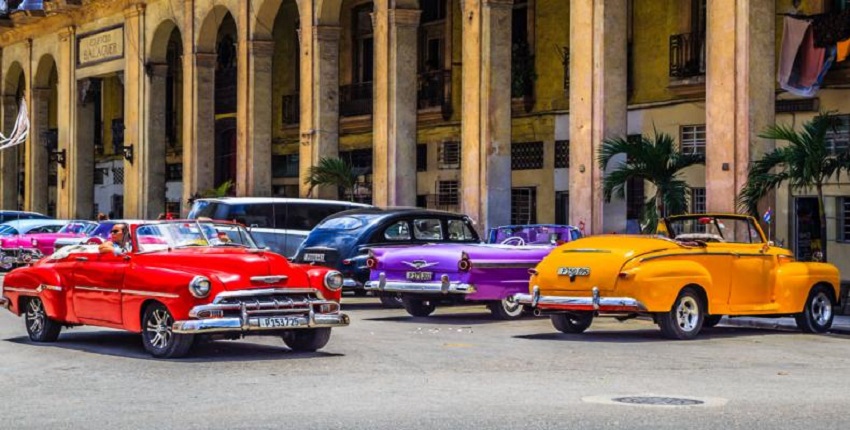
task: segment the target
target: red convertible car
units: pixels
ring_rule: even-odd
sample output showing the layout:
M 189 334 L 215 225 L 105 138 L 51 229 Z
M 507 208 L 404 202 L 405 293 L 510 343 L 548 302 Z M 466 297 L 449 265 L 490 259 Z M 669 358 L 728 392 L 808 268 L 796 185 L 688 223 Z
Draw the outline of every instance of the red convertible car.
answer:
M 331 328 L 349 325 L 349 317 L 340 311 L 339 301 L 343 280 L 341 273 L 326 268 L 291 264 L 282 256 L 257 247 L 249 233 L 239 224 L 193 220 L 189 221 L 160 221 L 143 224 L 131 224 L 128 251 L 101 253 L 96 245 L 78 245 L 66 247 L 31 266 L 14 270 L 5 277 L 0 303 L 18 316 L 23 314 L 30 339 L 37 342 L 51 342 L 58 338 L 62 326 L 90 325 L 122 329 L 141 333 L 143 347 L 155 357 L 171 358 L 186 355 L 198 336 L 215 339 L 236 339 L 248 335 L 280 335 L 286 345 L 295 351 L 313 351 L 324 347 L 330 338 Z

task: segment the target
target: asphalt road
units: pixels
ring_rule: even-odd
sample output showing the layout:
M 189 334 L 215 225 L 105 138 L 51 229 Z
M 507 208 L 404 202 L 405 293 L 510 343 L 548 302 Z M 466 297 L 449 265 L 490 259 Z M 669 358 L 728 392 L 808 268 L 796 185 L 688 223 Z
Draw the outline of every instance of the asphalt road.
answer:
M 186 359 L 167 361 L 152 359 L 143 351 L 138 335 L 96 328 L 66 329 L 55 344 L 32 344 L 26 336 L 22 320 L 5 311 L 0 312 L 0 428 L 75 428 L 98 429 L 149 428 L 195 428 L 400 429 L 733 428 L 756 429 L 845 428 L 850 376 L 850 337 L 838 335 L 805 335 L 793 332 L 721 326 L 690 342 L 664 340 L 651 321 L 597 320 L 585 335 L 557 334 L 547 319 L 530 318 L 512 322 L 494 322 L 483 307 L 444 308 L 429 318 L 411 318 L 402 310 L 385 310 L 372 298 L 346 299 L 343 307 L 352 317 L 352 326 L 335 330 L 328 346 L 319 353 L 291 353 L 278 338 L 254 338 L 205 344 Z M 694 400 L 705 402 L 695 406 L 638 406 L 610 401 L 625 396 L 670 397 L 682 403 Z

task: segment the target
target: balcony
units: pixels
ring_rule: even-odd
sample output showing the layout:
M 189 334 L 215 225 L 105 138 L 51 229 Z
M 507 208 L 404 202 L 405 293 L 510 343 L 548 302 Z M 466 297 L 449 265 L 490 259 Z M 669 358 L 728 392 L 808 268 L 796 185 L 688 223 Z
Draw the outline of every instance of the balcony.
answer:
M 294 94 L 292 95 L 284 95 L 282 99 L 282 122 L 285 127 L 298 125 L 300 121 L 300 94 Z
M 365 82 L 363 83 L 358 83 L 342 86 L 340 86 L 340 96 L 339 115 L 343 117 L 352 116 L 356 116 L 371 115 L 373 111 L 373 86 L 372 82 Z
M 669 55 L 669 75 L 670 79 L 669 88 L 676 93 L 683 95 L 689 95 L 704 94 L 705 88 L 705 34 L 684 33 L 670 36 Z
M 451 116 L 452 112 L 451 105 L 451 94 L 452 76 L 450 70 L 438 70 L 440 71 L 425 72 L 418 74 L 417 107 L 420 110 L 439 110 L 442 120 L 448 120 Z

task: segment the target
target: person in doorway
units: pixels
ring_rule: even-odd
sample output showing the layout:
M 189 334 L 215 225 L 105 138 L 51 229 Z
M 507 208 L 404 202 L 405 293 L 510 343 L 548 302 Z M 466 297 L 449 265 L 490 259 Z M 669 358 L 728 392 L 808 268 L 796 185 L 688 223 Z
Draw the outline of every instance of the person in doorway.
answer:
M 129 238 L 128 225 L 123 223 L 118 223 L 112 226 L 110 233 L 110 239 L 101 244 L 98 249 L 100 253 L 105 254 L 111 252 L 115 255 L 120 255 L 130 251 L 132 248 Z
M 101 212 L 97 214 L 97 220 L 98 222 L 105 221 L 109 219 L 106 214 L 105 214 Z

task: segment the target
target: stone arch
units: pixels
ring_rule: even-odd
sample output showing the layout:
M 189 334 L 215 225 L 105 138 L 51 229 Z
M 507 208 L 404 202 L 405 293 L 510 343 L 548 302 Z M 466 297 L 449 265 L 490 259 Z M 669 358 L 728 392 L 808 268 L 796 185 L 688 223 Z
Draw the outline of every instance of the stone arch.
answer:
M 227 16 L 231 16 L 234 20 L 238 15 L 229 10 L 225 5 L 215 5 L 209 12 L 201 25 L 196 44 L 198 52 L 205 53 L 215 53 L 218 39 L 218 35 L 221 25 Z
M 51 74 L 56 67 L 56 62 L 52 54 L 44 54 L 40 59 L 37 66 L 35 75 L 33 79 L 33 88 L 45 88 L 49 87 Z
M 167 54 L 168 43 L 175 29 L 177 30 L 179 36 L 182 40 L 182 34 L 175 22 L 169 19 L 167 19 L 159 23 L 150 42 L 147 58 L 154 63 L 165 63 Z
M 12 95 L 16 93 L 22 85 L 26 86 L 26 81 L 23 68 L 19 61 L 14 61 L 9 67 L 4 75 L 3 90 L 3 95 Z
M 276 18 L 284 2 L 291 1 L 295 3 L 300 17 L 301 13 L 301 1 L 297 0 L 263 0 L 259 7 L 253 9 L 251 18 L 252 20 L 250 27 L 253 31 L 254 40 L 269 40 L 273 39 L 274 26 Z
M 321 25 L 338 25 L 339 23 L 343 0 L 317 0 L 316 5 L 316 24 Z

